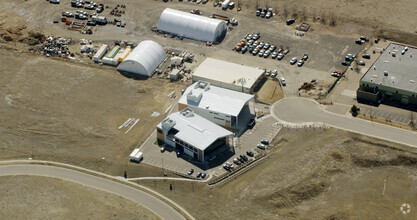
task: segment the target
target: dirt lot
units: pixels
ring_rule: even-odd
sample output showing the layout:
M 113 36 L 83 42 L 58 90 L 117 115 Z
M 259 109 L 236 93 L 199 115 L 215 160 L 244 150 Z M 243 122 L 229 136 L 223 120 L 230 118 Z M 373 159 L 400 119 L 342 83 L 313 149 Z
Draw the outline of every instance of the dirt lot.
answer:
M 145 81 L 137 81 L 124 77 L 112 68 L 84 65 L 23 53 L 0 50 L 1 73 L 0 88 L 0 139 L 1 154 L 0 159 L 25 159 L 30 158 L 57 161 L 77 165 L 110 174 L 122 176 L 124 170 L 128 171 L 128 175 L 158 175 L 160 171 L 129 163 L 128 158 L 130 153 L 140 142 L 144 140 L 154 127 L 163 117 L 163 112 L 176 100 L 166 97 L 170 92 L 175 90 L 179 95 L 180 89 L 185 88 L 180 84 L 174 84 L 164 80 L 152 79 Z M 130 117 L 139 118 L 139 123 L 125 135 L 126 128 L 118 131 L 118 127 Z M 160 112 L 161 116 L 154 118 L 149 116 L 155 111 Z
M 159 219 L 156 215 L 144 207 L 136 203 L 121 197 L 108 193 L 74 183 L 52 178 L 31 176 L 12 176 L 10 177 L 0 177 L 0 194 L 1 198 L 0 203 L 1 210 L 0 215 L 0 219 L 25 219 L 29 217 L 33 219 L 86 219 L 90 218 L 99 219 Z
M 262 88 L 256 95 L 257 100 L 258 100 L 265 103 L 272 104 L 277 101 L 284 97 L 284 95 L 281 87 L 279 81 L 270 79 L 266 81 L 262 87 Z
M 140 181 L 144 184 L 154 188 L 178 202 L 198 218 L 203 219 L 221 218 L 228 219 L 238 216 L 249 219 L 312 219 L 415 219 L 417 216 L 413 209 L 409 215 L 403 215 L 400 211 L 400 206 L 404 203 L 410 204 L 412 208 L 416 206 L 417 196 L 416 190 L 417 186 L 417 150 L 334 129 L 329 129 L 325 131 L 297 131 L 284 129 L 274 141 L 277 146 L 269 152 L 274 155 L 265 162 L 243 175 L 221 187 L 211 188 L 202 184 L 174 182 L 174 191 L 169 191 L 170 181 L 162 182 Z M 383 197 L 382 195 L 384 180 L 386 180 L 386 189 Z
M 0 13 L 2 18 L 3 29 L 7 29 L 10 25 L 26 25 L 25 32 L 35 29 L 47 34 L 52 34 L 75 39 L 85 38 L 105 43 L 111 43 L 115 40 L 126 40 L 138 43 L 143 40 L 152 39 L 167 48 L 186 50 L 197 55 L 197 62 L 193 64 L 191 68 L 195 67 L 206 57 L 211 57 L 250 66 L 266 68 L 270 70 L 277 69 L 280 76 L 284 76 L 287 80 L 287 86 L 283 91 L 289 95 L 298 95 L 298 88 L 303 82 L 315 79 L 327 86 L 335 80 L 329 74 L 332 69 L 344 69 L 340 62 L 346 53 L 356 53 L 362 48 L 354 44 L 354 39 L 360 35 L 369 33 L 368 29 L 355 25 L 339 29 L 333 31 L 328 25 L 323 25 L 319 22 L 303 37 L 295 36 L 294 25 L 289 27 L 282 23 L 282 19 L 276 18 L 268 20 L 256 17 L 251 10 L 244 10 L 240 12 L 232 11 L 223 11 L 219 8 L 214 8 L 211 1 L 205 5 L 197 5 L 193 3 L 189 3 L 174 1 L 166 3 L 159 1 L 124 1 L 127 6 L 126 13 L 120 18 L 128 23 L 125 29 L 111 25 L 96 28 L 96 32 L 92 35 L 83 35 L 79 32 L 68 30 L 67 26 L 61 23 L 53 25 L 52 20 L 59 20 L 61 11 L 75 12 L 76 9 L 67 4 L 52 5 L 47 2 L 29 1 L 8 1 L 2 4 L 4 9 Z M 210 16 L 213 12 L 238 19 L 240 24 L 228 32 L 226 38 L 221 44 L 210 47 L 205 47 L 204 43 L 186 39 L 182 41 L 176 38 L 165 37 L 152 32 L 151 28 L 157 25 L 160 13 L 167 7 L 187 11 L 198 8 L 203 12 L 203 16 Z M 270 58 L 254 57 L 248 54 L 242 55 L 231 50 L 238 41 L 248 33 L 261 32 L 262 36 L 260 40 L 290 49 L 290 53 L 281 61 L 274 60 Z M 301 58 L 304 53 L 310 54 L 309 59 L 302 68 L 289 65 L 289 60 L 293 57 Z M 111 0 L 106 2 L 111 8 L 115 7 L 119 2 Z M 102 13 L 110 20 L 116 17 L 109 16 L 110 8 Z M 135 15 L 141 15 L 139 20 Z M 339 34 L 341 32 L 346 33 L 345 35 Z

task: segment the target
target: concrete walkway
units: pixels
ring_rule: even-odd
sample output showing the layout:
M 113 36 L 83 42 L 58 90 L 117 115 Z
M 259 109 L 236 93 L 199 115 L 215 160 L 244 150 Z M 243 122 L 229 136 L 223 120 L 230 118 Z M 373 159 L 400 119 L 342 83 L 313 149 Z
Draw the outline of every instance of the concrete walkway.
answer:
M 315 122 L 321 122 L 328 126 L 337 128 L 381 139 L 407 145 L 413 147 L 417 147 L 417 133 L 410 131 L 364 120 L 345 115 L 341 115 L 327 111 L 319 104 L 313 100 L 305 98 L 294 97 L 290 97 L 281 100 L 275 103 L 271 107 L 271 113 L 273 117 L 280 121 L 296 123 Z

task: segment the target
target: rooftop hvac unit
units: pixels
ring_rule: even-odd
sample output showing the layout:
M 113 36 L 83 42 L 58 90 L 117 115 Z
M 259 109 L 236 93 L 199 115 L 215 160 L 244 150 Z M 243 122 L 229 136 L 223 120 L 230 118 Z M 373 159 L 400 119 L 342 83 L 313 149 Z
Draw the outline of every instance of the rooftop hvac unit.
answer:
M 378 78 L 378 76 L 377 75 L 373 75 L 374 78 Z
M 404 50 L 407 51 L 408 51 L 408 47 L 405 47 Z
M 384 71 L 384 76 L 388 76 L 388 71 Z
M 410 80 L 410 83 L 415 83 L 415 81 L 414 80 Z

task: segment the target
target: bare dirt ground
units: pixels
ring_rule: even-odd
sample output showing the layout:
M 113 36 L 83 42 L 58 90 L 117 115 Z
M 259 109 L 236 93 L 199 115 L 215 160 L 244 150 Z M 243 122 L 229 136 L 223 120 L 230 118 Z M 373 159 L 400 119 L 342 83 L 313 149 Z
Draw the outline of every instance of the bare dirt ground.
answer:
M 276 102 L 284 97 L 284 94 L 281 87 L 279 81 L 270 79 L 265 82 L 260 91 L 256 94 L 257 100 L 258 100 L 265 103 L 271 104 Z
M 29 218 L 34 219 L 94 219 L 159 219 L 156 215 L 144 207 L 134 202 L 118 196 L 98 190 L 74 183 L 53 178 L 32 176 L 9 176 L 7 177 L 0 177 L 0 197 L 1 195 L 0 206 L 1 210 L 0 215 L 0 219 L 25 219 Z
M 23 53 L 4 50 L 0 50 L 0 73 L 0 135 L 1 159 L 25 159 L 30 158 L 62 162 L 76 165 L 104 172 L 109 174 L 123 176 L 123 171 L 127 171 L 129 176 L 134 175 L 158 175 L 160 172 L 151 168 L 129 163 L 128 158 L 130 153 L 152 130 L 157 123 L 164 117 L 163 112 L 176 100 L 166 97 L 170 92 L 175 90 L 178 94 L 184 86 L 180 84 L 174 84 L 164 80 L 152 79 L 145 81 L 137 81 L 124 77 L 112 68 L 84 65 Z M 126 128 L 118 131 L 118 127 L 130 117 L 139 118 L 139 123 L 125 135 Z M 154 118 L 149 116 L 155 111 L 160 112 L 161 116 Z
M 239 217 L 249 219 L 379 219 L 415 219 L 417 215 L 413 209 L 409 215 L 403 215 L 400 211 L 400 206 L 404 203 L 408 203 L 412 207 L 416 207 L 417 195 L 416 191 L 417 187 L 417 150 L 334 129 L 305 131 L 301 129 L 297 131 L 284 129 L 278 135 L 274 141 L 275 146 L 270 152 L 273 156 L 260 165 L 234 180 L 221 187 L 212 188 L 201 184 L 165 181 L 167 182 L 139 181 L 149 186 L 180 203 L 199 219 L 209 219 L 216 218 L 229 219 Z M 174 191 L 169 191 L 169 183 L 174 184 Z M 387 187 L 383 196 L 384 179 Z

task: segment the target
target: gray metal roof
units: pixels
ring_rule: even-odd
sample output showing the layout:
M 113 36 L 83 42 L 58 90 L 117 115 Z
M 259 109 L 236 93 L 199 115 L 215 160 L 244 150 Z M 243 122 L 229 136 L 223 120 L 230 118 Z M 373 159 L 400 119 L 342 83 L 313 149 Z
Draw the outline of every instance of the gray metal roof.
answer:
M 417 92 L 417 48 L 410 46 L 394 43 L 390 43 L 383 53 L 380 56 L 369 69 L 366 74 L 362 77 L 361 82 L 365 82 L 382 85 L 390 87 L 415 93 Z M 393 52 L 395 55 L 394 57 Z
M 239 92 L 210 85 L 209 83 L 202 81 L 198 81 L 187 88 L 184 93 L 182 97 L 180 98 L 179 103 L 187 105 L 194 106 L 211 111 L 222 113 L 227 115 L 238 116 L 243 107 L 247 101 L 251 100 L 255 96 L 248 94 Z
M 220 138 L 232 135 L 233 133 L 206 119 L 196 114 L 191 110 L 191 109 L 187 108 L 181 111 L 173 113 L 156 126 L 159 128 L 163 129 L 163 123 L 166 122 L 179 132 L 174 135 L 174 136 L 188 143 L 201 150 L 204 150 L 208 147 L 215 141 Z

